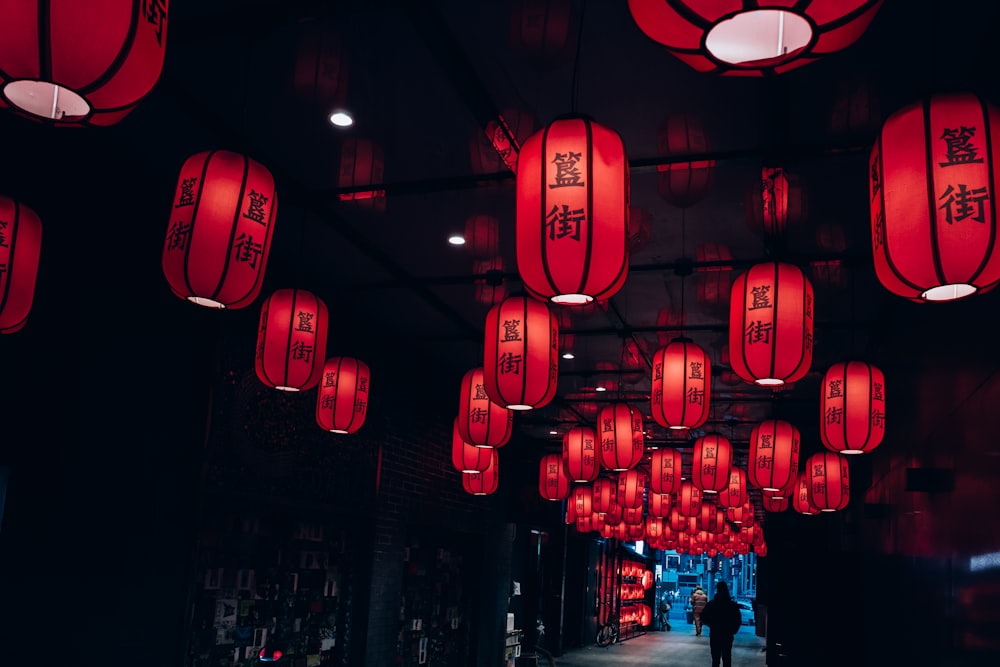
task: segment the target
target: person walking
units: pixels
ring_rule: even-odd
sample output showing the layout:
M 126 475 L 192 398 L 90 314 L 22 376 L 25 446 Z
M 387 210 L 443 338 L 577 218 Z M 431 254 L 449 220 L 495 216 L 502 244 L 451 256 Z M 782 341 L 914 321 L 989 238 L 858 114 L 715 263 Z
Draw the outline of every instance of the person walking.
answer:
M 689 601 L 692 609 L 692 613 L 696 632 L 696 636 L 701 636 L 702 632 L 702 612 L 708 601 L 708 597 L 704 592 L 700 586 L 696 586 L 690 597 Z
M 709 635 L 712 667 L 719 667 L 721 658 L 722 667 L 732 667 L 732 647 L 735 634 L 739 631 L 742 625 L 742 617 L 738 605 L 732 600 L 726 582 L 718 582 L 715 595 L 704 607 L 701 613 L 701 623 L 709 627 L 710 631 Z
M 671 631 L 671 626 L 669 622 L 669 614 L 671 606 L 667 600 L 666 593 L 660 600 L 659 605 L 660 624 L 662 630 Z

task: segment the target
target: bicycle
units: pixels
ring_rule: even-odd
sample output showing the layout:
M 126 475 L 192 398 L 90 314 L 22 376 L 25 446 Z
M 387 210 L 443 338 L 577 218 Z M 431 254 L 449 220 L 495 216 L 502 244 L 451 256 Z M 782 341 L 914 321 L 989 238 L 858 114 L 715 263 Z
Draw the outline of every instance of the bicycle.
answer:
M 554 656 L 546 649 L 541 646 L 544 635 L 545 626 L 543 622 L 539 620 L 537 627 L 537 639 L 535 647 L 536 659 L 539 655 L 545 658 L 548 665 L 548 667 L 557 667 Z
M 617 642 L 619 638 L 620 626 L 618 619 L 610 619 L 599 628 L 596 637 L 596 644 L 601 647 L 606 647 Z

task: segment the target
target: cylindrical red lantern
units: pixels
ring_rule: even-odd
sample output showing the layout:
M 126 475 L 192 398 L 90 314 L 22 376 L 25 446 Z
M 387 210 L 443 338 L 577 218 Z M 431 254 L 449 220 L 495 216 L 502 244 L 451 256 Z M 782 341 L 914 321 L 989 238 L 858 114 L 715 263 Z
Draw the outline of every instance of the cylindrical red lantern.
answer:
M 709 434 L 695 440 L 692 470 L 692 484 L 701 490 L 703 494 L 717 494 L 727 489 L 729 482 L 733 448 L 728 438 L 718 434 Z
M 593 429 L 586 426 L 577 426 L 568 431 L 563 439 L 563 459 L 567 475 L 572 482 L 591 482 L 598 478 L 600 470 L 600 462 L 595 447 L 596 437 Z
M 748 481 L 746 472 L 741 468 L 735 467 L 731 467 L 726 489 L 719 496 L 719 502 L 722 507 L 729 508 L 739 507 L 748 502 Z
M 594 481 L 591 489 L 591 493 L 593 512 L 600 514 L 608 513 L 613 507 L 617 505 L 617 487 L 616 482 L 606 477 L 602 477 Z
M 748 502 L 736 507 L 727 508 L 726 514 L 729 521 L 735 524 L 742 525 L 753 525 L 754 521 L 753 507 Z
M 744 0 L 740 2 L 707 2 L 703 0 L 628 0 L 632 16 L 639 28 L 650 38 L 666 47 L 669 52 L 699 72 L 740 76 L 761 76 L 786 72 L 846 48 L 861 36 L 882 4 L 882 0 L 841 0 L 837 2 L 810 0 L 791 3 L 787 0 Z
M 809 476 L 804 471 L 798 475 L 796 487 L 792 500 L 792 506 L 794 510 L 800 514 L 807 515 L 815 515 L 820 513 L 819 509 L 814 506 L 810 498 L 809 487 Z
M 0 196 L 0 333 L 13 333 L 22 329 L 26 323 L 33 301 L 40 255 L 42 230 L 40 220 L 33 210 L 9 198 Z
M 85 3 L 37 1 L 5 3 L 0 30 L 0 106 L 9 106 L 30 117 L 67 125 L 109 126 L 119 122 L 152 90 L 162 71 L 168 23 L 168 0 L 94 0 Z
M 714 543 L 714 535 L 722 532 L 726 525 L 726 516 L 724 511 L 720 512 L 718 506 L 711 502 L 703 502 L 698 519 L 698 525 L 700 529 L 705 531 L 711 535 Z
M 798 468 L 799 463 L 800 437 L 797 427 L 785 421 L 779 420 L 766 420 L 753 427 L 750 438 L 750 449 L 748 463 L 748 479 L 755 487 L 768 491 L 779 491 L 788 486 Z
M 643 440 L 635 438 L 633 426 L 634 410 L 625 402 L 616 402 L 601 408 L 598 417 L 598 436 L 600 440 L 600 460 L 603 468 L 614 471 L 623 471 L 635 467 L 643 456 Z
M 211 151 L 193 155 L 182 165 L 162 255 L 163 271 L 173 293 L 199 305 L 218 308 L 241 308 L 250 304 L 259 294 L 269 253 L 277 209 L 277 195 L 272 177 L 266 168 L 245 156 L 225 151 Z
M 384 158 L 382 148 L 371 140 L 363 138 L 352 137 L 345 140 L 342 145 L 338 177 L 338 187 L 347 190 L 338 194 L 339 201 L 352 202 L 369 207 L 380 212 L 385 209 L 386 201 L 384 189 L 376 189 L 384 183 Z
M 652 517 L 663 518 L 668 518 L 672 503 L 672 497 L 668 494 L 655 493 L 650 490 L 648 497 L 648 515 Z
M 589 532 L 594 529 L 593 524 L 592 518 L 588 515 L 589 516 L 581 516 L 576 519 L 575 527 L 577 531 L 581 533 L 585 533 Z
M 677 507 L 681 515 L 687 517 L 697 517 L 700 512 L 702 500 L 702 494 L 701 490 L 689 481 L 682 482 L 680 491 L 678 495 L 678 500 Z
M 866 362 L 851 361 L 833 364 L 825 373 L 821 387 L 820 418 L 820 434 L 824 446 L 831 451 L 846 454 L 858 454 L 870 452 L 880 444 L 884 436 L 885 426 L 885 398 L 884 375 L 880 369 Z
M 812 362 L 814 301 L 812 285 L 796 265 L 778 262 L 765 262 L 754 266 L 737 278 L 733 284 L 730 308 L 729 337 L 730 358 L 733 371 L 748 382 L 766 386 L 780 385 L 793 382 L 805 376 Z
M 569 494 L 570 481 L 565 473 L 561 455 L 553 453 L 542 456 L 539 466 L 539 492 L 544 499 L 554 501 L 566 499 Z
M 262 305 L 256 346 L 255 365 L 257 377 L 267 386 L 286 391 L 301 391 L 310 389 L 319 383 L 326 356 L 328 321 L 328 311 L 324 301 L 306 290 L 294 289 L 279 289 L 272 293 Z
M 663 307 L 658 311 L 656 325 L 658 329 L 657 334 L 658 344 L 663 347 L 669 344 L 669 342 L 679 335 L 679 330 L 685 325 L 685 314 L 678 308 Z M 728 292 L 728 283 L 727 285 L 727 294 Z
M 583 517 L 588 517 L 593 514 L 592 495 L 592 488 L 589 484 L 585 486 L 575 486 L 572 490 L 571 495 L 567 503 L 573 506 L 576 518 Z
M 460 472 L 471 473 L 484 471 L 490 464 L 492 460 L 491 448 L 477 447 L 466 442 L 462 439 L 458 431 L 458 421 L 457 416 L 453 423 L 452 444 L 452 459 L 453 467 Z
M 790 505 L 789 497 L 783 497 L 779 498 L 763 495 L 762 498 L 762 505 L 764 510 L 770 512 L 781 512 L 787 510 Z
M 644 517 L 642 504 L 635 507 L 622 507 L 623 521 L 627 524 L 631 525 L 642 524 Z
M 499 221 L 494 217 L 489 215 L 482 214 L 471 216 L 466 219 L 463 236 L 465 250 L 474 258 L 478 260 L 489 260 L 496 256 L 499 250 Z
M 714 178 L 715 160 L 702 160 L 671 163 L 658 166 L 658 192 L 665 201 L 681 208 L 692 206 L 709 194 Z M 658 154 L 663 157 L 701 155 L 709 153 L 709 143 L 700 118 L 689 114 L 676 114 L 670 116 L 660 124 L 657 135 L 657 144 Z
M 653 493 L 662 494 L 675 494 L 680 492 L 682 481 L 682 456 L 680 451 L 674 448 L 666 447 L 654 451 L 651 456 L 650 488 Z
M 348 434 L 356 432 L 364 424 L 369 402 L 370 370 L 365 362 L 349 357 L 332 357 L 325 362 L 317 398 L 316 419 L 320 427 L 333 433 Z
M 807 460 L 802 474 L 808 477 L 808 496 L 810 504 L 821 512 L 830 512 L 844 509 L 849 501 L 849 470 L 847 458 L 834 452 L 824 451 L 812 455 Z
M 507 443 L 511 437 L 513 424 L 513 413 L 490 399 L 484 387 L 484 371 L 481 366 L 470 370 L 463 377 L 460 388 L 458 417 L 459 421 L 459 433 L 466 442 L 481 447 L 501 447 Z
M 526 296 L 513 296 L 492 307 L 486 317 L 484 353 L 484 385 L 487 393 L 494 402 L 510 410 L 526 410 L 547 405 L 555 395 L 558 381 L 558 322 L 545 303 Z
M 994 287 L 1000 280 L 1000 252 L 996 208 L 993 202 L 1000 180 L 1000 109 L 971 94 L 937 95 L 898 110 L 887 119 L 871 154 L 869 171 L 872 243 L 877 278 L 889 291 L 912 300 L 940 301 L 957 299 Z
M 731 296 L 731 287 L 733 268 L 728 262 L 734 259 L 729 247 L 723 244 L 712 242 L 700 244 L 696 247 L 696 261 L 699 265 L 695 270 L 696 297 L 699 302 L 706 305 L 717 305 L 723 307 L 728 304 Z
M 490 464 L 484 471 L 469 473 L 462 472 L 463 489 L 468 493 L 472 495 L 489 495 L 493 493 L 497 490 L 499 481 L 499 465 L 498 450 L 494 448 L 489 450 L 491 458 Z
M 524 142 L 535 130 L 535 122 L 533 116 L 528 112 L 513 108 L 503 109 L 501 116 L 488 121 L 484 129 L 478 129 L 474 131 L 470 145 L 472 171 L 476 174 L 493 174 L 509 170 L 516 173 L 520 148 Z
M 613 297 L 625 282 L 628 266 L 629 171 L 621 137 L 615 132 L 584 117 L 570 116 L 557 119 L 525 141 L 519 159 L 516 186 L 517 211 L 516 242 L 518 269 L 526 289 L 541 298 L 568 305 Z
M 711 392 L 711 361 L 703 348 L 688 339 L 678 338 L 656 352 L 652 358 L 651 410 L 655 421 L 666 428 L 677 430 L 695 428 L 704 424 L 708 417 Z
M 624 508 L 642 508 L 647 485 L 647 477 L 645 472 L 637 469 L 631 469 L 621 472 L 618 476 L 618 503 Z
M 780 168 L 763 167 L 761 181 L 748 190 L 746 201 L 747 222 L 751 230 L 767 238 L 781 237 L 789 226 L 796 225 L 806 217 L 806 196 L 797 176 L 789 174 Z
M 661 538 L 663 534 L 664 524 L 662 518 L 651 516 L 646 517 L 645 529 L 646 535 L 649 540 L 653 540 Z

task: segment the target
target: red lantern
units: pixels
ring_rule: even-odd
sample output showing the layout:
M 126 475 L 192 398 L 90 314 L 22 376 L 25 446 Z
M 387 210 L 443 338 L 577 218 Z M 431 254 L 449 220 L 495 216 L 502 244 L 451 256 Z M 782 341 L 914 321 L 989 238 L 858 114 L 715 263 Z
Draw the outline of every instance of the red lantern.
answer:
M 726 523 L 725 511 L 720 512 L 718 506 L 710 502 L 703 502 L 698 519 L 698 525 L 700 529 L 711 535 L 714 543 L 714 535 L 720 533 L 724 530 Z
M 576 523 L 575 527 L 578 532 L 582 533 L 586 533 L 594 530 L 592 517 L 588 516 L 581 516 L 576 519 Z
M 512 433 L 513 413 L 490 399 L 485 389 L 483 367 L 478 367 L 467 372 L 463 377 L 460 390 L 460 402 L 458 414 L 460 435 L 467 443 L 482 447 L 501 447 L 509 441 Z
M 729 341 L 730 358 L 733 371 L 745 380 L 760 385 L 771 386 L 794 382 L 805 376 L 812 361 L 813 329 L 813 287 L 800 269 L 791 263 L 767 262 L 753 266 L 733 283 L 730 308 Z
M 741 383 L 742 379 L 732 371 L 729 354 L 729 344 L 725 343 L 720 346 L 719 352 L 720 356 L 720 364 L 722 367 L 720 374 L 720 381 L 728 385 L 735 385 Z
M 506 298 L 507 292 L 503 277 L 504 265 L 502 257 L 495 257 L 489 260 L 475 261 L 473 265 L 473 273 L 475 277 L 475 300 L 480 303 L 492 306 L 501 302 Z
M 463 236 L 465 250 L 477 260 L 489 260 L 496 256 L 499 249 L 499 222 L 495 217 L 487 215 L 473 215 L 466 219 Z
M 644 518 L 642 505 L 641 504 L 635 507 L 622 507 L 623 522 L 629 525 L 635 525 L 642 524 Z
M 487 393 L 494 402 L 511 410 L 526 410 L 547 405 L 555 395 L 558 378 L 558 322 L 544 303 L 528 297 L 516 296 L 508 298 L 490 309 L 485 322 L 484 367 L 484 385 Z
M 646 535 L 648 539 L 653 540 L 661 538 L 663 534 L 664 524 L 662 519 L 654 516 L 650 516 L 646 518 L 645 529 Z
M 333 433 L 348 434 L 356 432 L 363 424 L 366 417 L 369 400 L 370 374 L 368 366 L 360 360 L 348 357 L 332 357 L 325 362 L 317 399 L 316 418 L 320 427 Z
M 647 477 L 644 471 L 633 469 L 621 472 L 618 476 L 618 493 L 617 498 L 618 504 L 625 508 L 637 508 L 641 509 L 644 501 L 647 484 Z
M 671 340 L 675 338 L 683 327 L 685 323 L 684 313 L 679 309 L 664 307 L 658 311 L 656 324 L 658 329 L 667 329 L 657 331 L 657 336 L 658 344 L 662 347 L 668 345 Z
M 884 376 L 881 370 L 867 362 L 851 361 L 833 364 L 825 373 L 821 387 L 820 420 L 820 431 L 822 442 L 827 449 L 844 454 L 857 454 L 870 452 L 880 444 L 884 436 L 885 426 L 885 399 Z
M 686 429 L 695 428 L 704 424 L 708 417 L 711 391 L 711 362 L 704 349 L 688 339 L 679 338 L 654 353 L 652 364 L 651 405 L 652 414 L 657 423 L 669 429 Z
M 748 481 L 746 473 L 742 468 L 732 467 L 730 470 L 727 487 L 720 495 L 719 500 L 721 506 L 728 508 L 733 508 L 741 506 L 748 502 Z
M 811 505 L 822 512 L 830 512 L 844 509 L 849 501 L 849 471 L 847 458 L 834 452 L 824 451 L 812 455 L 807 459 L 803 473 L 808 479 L 808 498 Z
M 640 249 L 650 240 L 652 225 L 652 215 L 646 210 L 639 207 L 631 206 L 628 222 L 628 233 L 630 254 Z
M 591 493 L 593 512 L 599 514 L 605 514 L 613 510 L 617 505 L 617 487 L 615 482 L 608 478 L 604 477 L 596 480 L 591 487 Z
M 809 487 L 809 476 L 804 472 L 798 475 L 795 492 L 792 498 L 792 505 L 795 511 L 804 515 L 814 515 L 819 514 L 819 509 L 814 506 L 810 498 Z
M 544 499 L 552 501 L 563 500 L 569 495 L 570 485 L 570 480 L 565 474 L 561 455 L 553 453 L 542 456 L 539 466 L 539 492 Z
M 726 245 L 711 242 L 700 244 L 696 247 L 696 261 L 699 265 L 696 269 L 695 275 L 696 287 L 696 297 L 699 302 L 706 305 L 728 305 L 731 294 L 731 287 L 733 266 L 727 262 L 733 260 L 732 252 Z
M 770 512 L 781 512 L 787 510 L 790 505 L 789 498 L 787 497 L 776 498 L 771 496 L 763 495 L 762 498 L 762 505 L 764 510 Z
M 818 0 L 791 3 L 787 0 L 760 0 L 724 3 L 701 0 L 628 0 L 632 16 L 639 28 L 650 38 L 666 47 L 668 51 L 697 71 L 739 76 L 761 76 L 786 72 L 845 48 L 862 36 L 881 4 L 881 0 L 843 0 L 835 3 Z
M 584 303 L 613 296 L 625 282 L 628 263 L 629 170 L 621 137 L 615 132 L 584 117 L 573 116 L 559 118 L 529 138 L 522 148 L 516 182 L 517 219 L 516 226 L 517 265 L 526 289 L 541 298 L 564 304 Z
M 467 494 L 476 495 L 489 495 L 495 492 L 498 488 L 499 476 L 499 467 L 498 450 L 494 448 L 489 450 L 491 457 L 490 465 L 483 472 L 462 473 L 463 487 Z
M 700 513 L 703 495 L 701 490 L 689 481 L 684 481 L 681 485 L 677 506 L 681 515 L 687 517 L 697 517 Z
M 682 481 L 682 456 L 679 450 L 667 447 L 654 451 L 651 456 L 651 463 L 650 488 L 653 493 L 662 494 L 675 494 L 680 492 Z
M 634 437 L 633 420 L 635 412 L 626 402 L 616 402 L 601 408 L 598 417 L 598 427 L 600 442 L 600 460 L 603 468 L 614 471 L 623 471 L 635 467 L 641 459 L 644 451 L 642 440 Z
M 467 473 L 482 472 L 489 466 L 492 460 L 491 448 L 477 447 L 466 442 L 462 439 L 458 431 L 458 421 L 457 416 L 453 423 L 452 446 L 452 459 L 453 467 L 460 472 Z
M 709 434 L 695 440 L 692 470 L 692 483 L 705 494 L 716 494 L 727 489 L 732 463 L 732 446 L 728 438 L 717 434 Z
M 593 429 L 585 426 L 578 426 L 571 429 L 563 438 L 563 458 L 568 478 L 574 482 L 591 482 L 598 478 L 600 470 L 600 463 L 595 450 L 596 437 Z
M 788 226 L 797 224 L 806 217 L 806 198 L 797 176 L 788 174 L 781 168 L 763 167 L 761 181 L 748 191 L 746 200 L 747 219 L 750 229 L 766 238 L 781 237 L 786 231 Z
M 162 71 L 167 30 L 168 0 L 93 0 L 89 2 L 27 2 L 5 3 L 0 33 L 0 106 L 9 106 L 30 117 L 67 125 L 109 126 L 119 122 L 152 90 Z
M 592 487 L 588 485 L 586 486 L 577 486 L 573 488 L 568 504 L 573 506 L 576 518 L 583 517 L 588 517 L 593 514 L 592 493 Z
M 940 301 L 957 299 L 994 287 L 1000 280 L 1000 251 L 996 210 L 992 200 L 1000 182 L 1000 110 L 973 94 L 938 95 L 893 113 L 885 123 L 870 157 L 870 187 L 872 246 L 877 277 L 889 291 L 912 300 Z
M 748 478 L 751 484 L 765 491 L 780 491 L 788 486 L 798 468 L 800 445 L 800 438 L 798 429 L 788 422 L 779 420 L 766 420 L 754 426 L 751 433 L 748 472 Z
M 471 162 L 473 174 L 491 174 L 500 173 L 508 170 L 516 173 L 519 152 L 524 142 L 535 130 L 535 121 L 530 113 L 513 108 L 505 109 L 499 117 L 488 121 L 484 130 L 475 129 L 471 143 Z
M 42 229 L 40 221 L 34 211 L 9 198 L 0 196 L 0 268 L 0 321 L 0 334 L 13 333 L 22 329 L 26 323 L 33 301 L 40 255 Z
M 537 67 L 547 68 L 570 54 L 572 45 L 572 0 L 514 0 L 512 5 L 509 35 L 509 46 L 513 55 L 529 62 Z
M 748 502 L 740 506 L 727 508 L 726 513 L 728 520 L 735 524 L 742 525 L 753 525 L 754 519 L 753 508 Z
M 384 210 L 386 202 L 384 189 L 376 189 L 367 186 L 378 186 L 384 183 L 384 160 L 382 148 L 369 139 L 351 137 L 345 140 L 342 146 L 338 178 L 338 187 L 347 190 L 337 195 L 341 201 L 358 203 L 380 212 Z
M 672 501 L 672 495 L 656 493 L 650 490 L 648 497 L 648 513 L 650 517 L 667 518 L 671 509 Z
M 696 203 L 709 194 L 714 178 L 715 160 L 699 160 L 665 164 L 657 166 L 658 176 L 658 192 L 665 201 L 681 208 L 686 208 Z M 685 114 L 677 114 L 669 117 L 660 125 L 657 136 L 657 144 L 658 154 L 663 157 L 699 155 L 709 153 L 709 143 L 699 117 Z
M 173 293 L 194 303 L 208 307 L 237 309 L 249 305 L 259 294 L 269 253 L 277 209 L 277 195 L 272 177 L 266 168 L 244 156 L 226 151 L 212 151 L 197 154 L 187 159 L 181 169 L 162 255 L 163 271 Z
M 327 307 L 322 300 L 306 290 L 292 289 L 279 289 L 272 293 L 262 305 L 257 340 L 255 367 L 257 376 L 266 386 L 285 391 L 301 391 L 310 389 L 318 384 L 326 356 L 328 321 Z
M 341 34 L 328 23 L 318 20 L 300 23 L 292 81 L 294 93 L 306 109 L 328 117 L 333 111 L 342 110 L 346 100 L 349 66 L 348 52 Z

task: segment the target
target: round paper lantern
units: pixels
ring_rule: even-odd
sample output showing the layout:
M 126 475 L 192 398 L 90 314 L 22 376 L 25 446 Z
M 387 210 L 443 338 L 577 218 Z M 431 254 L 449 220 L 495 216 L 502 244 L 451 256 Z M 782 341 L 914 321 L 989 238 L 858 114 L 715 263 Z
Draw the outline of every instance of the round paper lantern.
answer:
M 558 381 L 558 323 L 546 304 L 529 297 L 513 296 L 491 308 L 485 321 L 484 367 L 484 385 L 487 393 L 494 402 L 510 410 L 526 410 L 547 405 L 555 395 Z
M 645 497 L 647 482 L 646 472 L 635 469 L 630 469 L 619 474 L 617 479 L 618 491 L 617 500 L 619 505 L 627 509 L 642 508 Z
M 477 447 L 466 442 L 462 439 L 458 431 L 458 421 L 457 416 L 453 423 L 452 444 L 452 459 L 453 467 L 460 472 L 467 473 L 482 472 L 489 466 L 492 460 L 491 448 Z
M 698 525 L 700 529 L 711 535 L 714 543 L 714 535 L 723 531 L 726 524 L 726 518 L 724 510 L 720 512 L 718 506 L 711 502 L 703 502 L 698 518 Z
M 846 454 L 858 454 L 870 452 L 880 444 L 884 436 L 885 426 L 885 400 L 884 375 L 880 369 L 866 362 L 850 361 L 833 364 L 827 371 L 821 385 L 820 418 L 820 434 L 824 446 L 831 451 Z
M 795 491 L 792 497 L 792 507 L 797 513 L 805 515 L 814 515 L 819 514 L 820 510 L 812 504 L 809 493 L 809 478 L 804 470 L 802 473 L 797 476 L 797 482 Z
M 699 72 L 740 76 L 761 76 L 782 73 L 812 62 L 823 56 L 842 50 L 857 40 L 867 28 L 881 4 L 881 0 L 809 0 L 791 3 L 787 0 L 744 0 L 740 2 L 714 2 L 707 0 L 628 0 L 632 16 L 639 28 L 650 38 L 666 47 L 669 52 Z
M 588 485 L 586 486 L 575 486 L 572 491 L 567 505 L 572 505 L 574 509 L 574 513 L 577 518 L 582 517 L 588 517 L 593 514 L 592 493 L 592 487 Z
M 699 265 L 695 269 L 696 297 L 699 302 L 706 305 L 717 305 L 724 306 L 729 303 L 731 292 L 732 275 L 733 267 L 728 262 L 734 258 L 728 246 L 718 243 L 711 242 L 700 244 L 696 247 L 696 261 Z
M 197 154 L 187 159 L 181 169 L 162 255 L 163 272 L 173 293 L 196 304 L 216 308 L 241 308 L 250 304 L 260 292 L 270 248 L 277 208 L 277 195 L 272 177 L 266 168 L 245 156 L 225 151 L 212 151 Z
M 490 260 L 499 252 L 499 222 L 495 217 L 482 214 L 471 216 L 466 219 L 463 236 L 465 250 L 474 258 L 478 260 Z
M 623 471 L 635 467 L 641 459 L 644 451 L 642 439 L 636 439 L 633 424 L 635 412 L 626 402 L 616 402 L 601 408 L 598 417 L 598 436 L 601 442 L 600 459 L 603 468 L 614 471 Z
M 770 512 L 781 512 L 787 510 L 790 505 L 790 502 L 788 497 L 777 498 L 764 495 L 762 498 L 762 505 L 764 510 Z
M 475 285 L 475 300 L 480 303 L 492 306 L 499 303 L 507 297 L 507 291 L 503 276 L 504 270 L 504 261 L 500 256 L 487 260 L 473 262 L 473 273 L 476 277 L 474 281 Z
M 0 196 L 0 333 L 13 333 L 22 329 L 26 323 L 33 301 L 40 255 L 42 227 L 38 217 L 33 210 L 9 198 Z
M 119 122 L 152 90 L 162 72 L 168 20 L 168 0 L 94 0 L 87 2 L 5 2 L 0 31 L 0 106 L 11 107 L 29 117 L 66 125 L 108 126 Z
M 604 521 L 609 525 L 613 526 L 624 522 L 624 508 L 618 505 L 616 497 L 613 496 L 611 502 L 606 511 L 602 513 Z
M 576 523 L 575 527 L 577 531 L 581 533 L 585 533 L 589 532 L 594 529 L 592 519 L 590 516 L 581 516 L 576 519 Z
M 760 182 L 748 190 L 746 201 L 747 222 L 752 231 L 767 238 L 779 237 L 783 235 L 789 226 L 797 224 L 806 217 L 806 196 L 797 176 L 789 174 L 780 168 L 763 167 Z
M 937 95 L 898 110 L 886 120 L 871 155 L 869 172 L 872 240 L 876 276 L 889 291 L 912 300 L 940 301 L 957 299 L 994 287 L 1000 280 L 1000 257 L 996 210 L 993 201 L 1000 178 L 1000 110 L 973 94 Z
M 721 506 L 728 508 L 734 508 L 739 507 L 748 502 L 748 481 L 746 472 L 741 468 L 733 467 L 730 469 L 727 487 L 723 492 L 719 494 L 719 502 Z
M 488 121 L 484 129 L 475 129 L 470 143 L 472 172 L 476 174 L 493 174 L 508 171 L 516 172 L 519 151 L 524 142 L 535 130 L 535 121 L 530 113 L 514 108 L 503 109 L 500 117 Z
M 617 504 L 617 485 L 614 481 L 606 477 L 596 479 L 591 488 L 591 493 L 593 512 L 600 514 L 605 514 L 611 511 Z
M 331 357 L 324 365 L 317 399 L 316 418 L 320 427 L 333 433 L 348 434 L 356 432 L 363 424 L 366 417 L 369 402 L 370 370 L 365 362 L 349 357 Z
M 678 500 L 677 507 L 681 515 L 687 517 L 696 517 L 700 514 L 702 499 L 702 491 L 689 481 L 682 482 L 680 491 L 678 495 Z
M 490 399 L 484 387 L 484 368 L 478 367 L 466 372 L 461 383 L 459 398 L 458 424 L 461 437 L 468 443 L 481 447 L 501 447 L 507 443 L 511 437 L 513 424 L 513 413 Z
M 733 285 L 730 307 L 729 338 L 730 361 L 734 372 L 748 382 L 766 386 L 780 385 L 794 382 L 806 375 L 812 362 L 814 301 L 812 285 L 796 265 L 778 262 L 765 262 L 754 266 L 737 278 Z
M 292 86 L 295 96 L 307 110 L 327 118 L 334 110 L 341 110 L 346 102 L 349 67 L 349 53 L 342 34 L 329 23 L 321 20 L 309 20 L 299 24 L 292 80 Z
M 622 507 L 623 521 L 624 522 L 629 525 L 633 525 L 642 524 L 644 519 L 643 508 L 641 504 L 635 507 Z
M 682 481 L 682 456 L 680 451 L 674 448 L 666 447 L 654 451 L 651 456 L 650 471 L 650 488 L 653 493 L 660 494 L 675 494 L 680 492 Z
M 789 485 L 799 465 L 800 438 L 798 429 L 790 423 L 780 420 L 766 420 L 754 426 L 751 433 L 748 469 L 748 481 L 756 487 L 766 491 L 780 491 Z
M 311 389 L 319 383 L 326 356 L 328 313 L 325 303 L 309 291 L 297 289 L 279 289 L 272 293 L 262 304 L 257 340 L 255 366 L 257 376 L 266 386 L 285 391 L 299 391 Z
M 586 426 L 577 426 L 568 431 L 563 439 L 563 460 L 568 478 L 574 482 L 591 482 L 597 479 L 600 472 L 600 462 L 595 449 L 596 437 L 594 429 Z
M 711 361 L 703 348 L 688 339 L 678 338 L 656 352 L 652 358 L 651 409 L 654 420 L 663 427 L 677 430 L 695 428 L 705 423 L 708 417 L 711 392 Z
M 654 516 L 650 516 L 646 518 L 645 529 L 646 535 L 648 539 L 653 540 L 660 538 L 663 534 L 664 524 L 662 519 Z
M 715 164 L 715 160 L 696 160 L 658 165 L 658 192 L 665 201 L 681 208 L 690 207 L 708 195 L 713 184 Z M 657 135 L 657 144 L 658 154 L 662 157 L 701 155 L 709 153 L 709 143 L 700 118 L 689 114 L 675 114 L 670 116 L 661 123 Z
M 802 474 L 808 478 L 808 496 L 810 504 L 821 512 L 830 512 L 844 509 L 849 501 L 849 471 L 847 458 L 834 452 L 824 451 L 812 455 L 807 460 Z
M 491 458 L 490 464 L 484 471 L 469 473 L 462 472 L 463 489 L 467 493 L 473 495 L 489 495 L 493 493 L 497 490 L 499 481 L 499 467 L 498 450 L 494 448 L 489 450 Z
M 621 137 L 617 133 L 582 116 L 563 116 L 527 139 L 520 154 L 516 182 L 516 245 L 518 269 L 526 289 L 535 295 L 558 303 L 571 304 L 608 299 L 621 289 L 627 275 L 628 257 L 629 170 Z
M 716 434 L 709 434 L 695 440 L 692 470 L 692 484 L 701 490 L 703 494 L 717 494 L 727 489 L 729 482 L 733 451 L 732 445 L 726 437 Z
M 648 516 L 664 519 L 668 517 L 671 509 L 672 501 L 672 496 L 668 494 L 661 494 L 650 491 L 648 494 Z
M 539 492 L 543 499 L 554 501 L 562 500 L 568 497 L 570 488 L 570 480 L 565 474 L 561 455 L 553 453 L 542 456 L 539 466 Z
M 736 507 L 727 508 L 726 513 L 728 520 L 735 524 L 742 525 L 753 525 L 754 521 L 753 509 L 749 502 Z
M 379 212 L 385 210 L 386 200 L 384 190 L 365 186 L 381 186 L 384 182 L 384 158 L 382 148 L 371 140 L 363 138 L 352 137 L 345 140 L 342 145 L 338 178 L 338 187 L 347 190 L 338 194 L 339 201 L 350 202 L 367 207 Z

